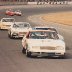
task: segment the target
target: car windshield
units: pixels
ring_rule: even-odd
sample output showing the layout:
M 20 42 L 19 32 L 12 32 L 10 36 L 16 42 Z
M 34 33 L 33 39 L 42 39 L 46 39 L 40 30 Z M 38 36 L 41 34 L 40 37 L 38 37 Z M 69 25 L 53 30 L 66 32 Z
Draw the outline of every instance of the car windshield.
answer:
M 59 39 L 59 38 L 56 32 L 49 32 L 45 31 L 47 32 L 42 31 L 40 32 L 30 32 L 29 38 L 34 39 Z
M 3 19 L 3 22 L 14 22 L 14 19 Z
M 32 29 L 39 30 L 51 30 L 56 32 L 58 31 L 54 28 L 48 28 L 44 27 L 46 28 L 34 28 Z
M 29 28 L 31 26 L 27 23 L 23 23 L 25 24 L 21 23 L 19 24 L 14 24 L 13 27 L 16 28 Z

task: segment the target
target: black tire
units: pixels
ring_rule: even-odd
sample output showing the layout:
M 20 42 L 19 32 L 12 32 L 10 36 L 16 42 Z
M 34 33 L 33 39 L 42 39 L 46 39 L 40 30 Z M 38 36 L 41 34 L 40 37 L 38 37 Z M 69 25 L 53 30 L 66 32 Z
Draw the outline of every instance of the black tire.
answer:
M 60 58 L 61 59 L 65 59 L 66 56 L 65 55 L 61 55 Z
M 11 33 L 9 36 L 10 39 L 12 39 Z
M 26 54 L 24 53 L 26 53 L 26 49 L 24 47 L 22 50 L 22 53 Z
M 12 37 L 11 33 L 10 31 L 9 38 L 12 39 L 13 39 L 13 35 Z
M 31 57 L 31 52 L 29 52 L 26 48 L 26 55 L 27 57 Z
M 10 34 L 8 34 L 9 39 L 10 38 Z

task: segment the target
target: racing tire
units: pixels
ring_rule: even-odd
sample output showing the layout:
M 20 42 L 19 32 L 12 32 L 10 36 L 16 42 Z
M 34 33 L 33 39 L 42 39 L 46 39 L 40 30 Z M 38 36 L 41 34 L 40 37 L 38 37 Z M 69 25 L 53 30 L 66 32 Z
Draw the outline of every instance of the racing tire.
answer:
M 9 39 L 10 38 L 10 34 L 8 34 Z
M 26 55 L 27 57 L 31 57 L 31 52 L 29 52 L 26 48 Z
M 11 33 L 10 31 L 9 38 L 12 39 L 13 39 L 13 35 L 12 37 Z
M 22 15 L 18 15 L 16 16 L 20 16 Z
M 26 53 L 26 49 L 24 47 L 22 50 L 22 53 L 26 54 L 24 53 Z
M 62 59 L 65 59 L 66 57 L 65 53 L 64 55 L 62 55 L 58 58 Z

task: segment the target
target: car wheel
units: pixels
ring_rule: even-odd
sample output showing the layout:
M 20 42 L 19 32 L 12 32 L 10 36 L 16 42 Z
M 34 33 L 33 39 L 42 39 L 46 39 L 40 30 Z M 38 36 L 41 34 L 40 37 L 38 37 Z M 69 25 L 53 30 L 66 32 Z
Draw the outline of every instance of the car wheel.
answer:
M 22 50 L 22 53 L 26 54 L 24 53 L 26 53 L 26 49 L 24 47 Z
M 58 58 L 62 59 L 65 59 L 65 55 L 62 55 Z
M 29 52 L 26 48 L 26 55 L 27 57 L 31 57 L 31 52 Z
M 10 38 L 10 34 L 8 34 L 9 39 Z
M 13 39 L 12 38 L 14 37 L 10 34 L 12 33 L 10 31 L 9 38 Z

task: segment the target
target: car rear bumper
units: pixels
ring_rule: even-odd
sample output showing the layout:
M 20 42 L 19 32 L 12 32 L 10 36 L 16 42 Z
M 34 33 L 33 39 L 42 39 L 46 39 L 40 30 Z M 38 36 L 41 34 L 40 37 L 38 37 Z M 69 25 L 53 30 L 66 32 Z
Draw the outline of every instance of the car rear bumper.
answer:
M 17 33 L 11 35 L 15 38 L 21 38 L 26 34 L 15 34 Z
M 0 29 L 7 29 L 5 30 L 9 29 L 10 26 L 1 26 Z

